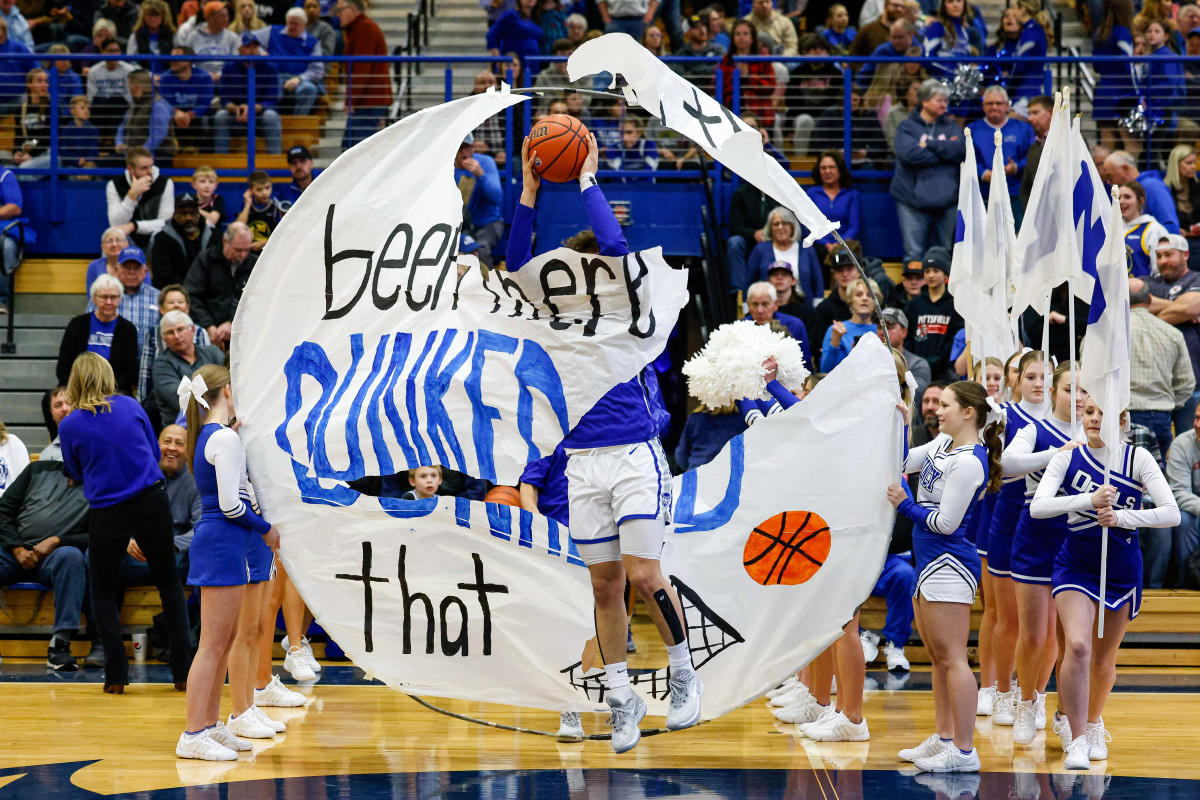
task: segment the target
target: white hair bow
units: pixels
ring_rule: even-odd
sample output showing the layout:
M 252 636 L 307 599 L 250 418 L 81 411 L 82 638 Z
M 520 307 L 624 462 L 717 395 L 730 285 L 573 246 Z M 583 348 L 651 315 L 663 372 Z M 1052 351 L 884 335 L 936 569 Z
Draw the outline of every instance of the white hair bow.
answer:
M 987 403 L 990 409 L 985 421 L 985 427 L 994 424 L 1002 422 L 1006 419 L 1002 405 L 990 396 L 987 396 Z
M 210 405 L 205 401 L 203 396 L 207 393 L 208 388 L 202 375 L 197 375 L 193 381 L 186 376 L 182 377 L 177 390 L 181 410 L 186 411 L 189 399 L 193 396 L 201 407 L 208 411 Z

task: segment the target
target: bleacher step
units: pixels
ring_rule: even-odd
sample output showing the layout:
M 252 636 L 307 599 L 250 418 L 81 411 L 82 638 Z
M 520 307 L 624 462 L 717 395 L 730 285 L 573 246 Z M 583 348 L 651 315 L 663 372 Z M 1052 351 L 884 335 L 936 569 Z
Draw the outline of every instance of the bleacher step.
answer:
M 28 391 L 43 391 L 56 385 L 56 362 L 52 360 L 38 360 L 4 357 L 0 361 L 3 366 L 5 390 Z M 3 402 L 7 405 L 10 392 L 6 391 L 0 397 L 4 398 Z

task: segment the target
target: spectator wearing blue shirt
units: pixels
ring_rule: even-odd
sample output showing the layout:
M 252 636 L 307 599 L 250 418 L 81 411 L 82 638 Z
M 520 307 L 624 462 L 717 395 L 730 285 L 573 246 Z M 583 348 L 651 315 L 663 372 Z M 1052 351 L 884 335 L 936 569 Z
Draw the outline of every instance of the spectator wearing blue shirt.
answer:
M 992 183 L 1000 178 L 991 174 L 995 149 L 995 132 L 999 131 L 1002 137 L 1002 148 L 1008 192 L 1012 200 L 1015 220 L 1019 226 L 1023 211 L 1020 207 L 1020 188 L 1025 169 L 1028 150 L 1036 140 L 1034 131 L 1029 123 L 1009 116 L 1010 104 L 1006 90 L 997 84 L 984 90 L 982 101 L 984 119 L 969 123 L 968 128 L 972 134 L 980 184 L 985 200 L 989 196 Z
M 830 220 L 840 223 L 839 232 L 843 239 L 859 239 L 862 223 L 862 214 L 859 194 L 852 186 L 852 175 L 839 150 L 828 150 L 820 154 L 812 171 L 813 185 L 805 190 L 821 212 Z M 830 234 L 817 241 L 823 246 L 822 255 L 835 249 L 838 241 Z
M 1185 92 L 1185 82 L 1182 65 L 1178 55 L 1168 46 L 1168 35 L 1165 22 L 1154 20 L 1147 25 L 1145 33 L 1146 52 L 1155 57 L 1147 64 L 1146 72 L 1140 94 L 1146 101 L 1148 118 L 1156 122 L 1161 121 L 1171 128 L 1175 127 L 1176 101 L 1182 98 Z
M 255 98 L 249 98 L 248 62 L 240 61 L 228 64 L 223 70 L 220 86 L 221 109 L 214 114 L 215 153 L 228 153 L 231 130 L 235 125 L 241 128 L 246 126 L 252 100 L 256 116 L 256 128 L 262 132 L 267 144 L 267 153 L 282 154 L 282 122 L 277 110 L 279 95 L 278 72 L 266 58 L 260 58 L 254 63 L 255 75 Z M 243 56 L 260 56 L 260 42 L 253 32 L 244 32 L 237 53 Z
M 493 263 L 493 251 L 504 233 L 504 223 L 501 205 L 503 197 L 503 191 L 498 169 L 493 158 L 483 154 L 473 154 L 474 136 L 468 133 L 461 144 L 455 159 L 454 181 L 465 191 L 466 183 L 471 184 L 466 208 L 470 218 L 470 234 L 479 245 L 478 256 L 482 262 L 489 266 Z
M 1043 94 L 1045 67 L 1042 60 L 1046 57 L 1048 50 L 1047 30 L 1040 19 L 1048 20 L 1041 8 L 1040 0 L 1019 0 L 1013 7 L 1022 26 L 1020 36 L 1016 44 L 1015 57 L 1009 74 L 1007 86 L 1016 113 L 1022 116 L 1027 114 L 1026 102 L 1032 97 Z
M 528 62 L 529 57 L 540 55 L 543 32 L 540 22 L 535 17 L 538 0 L 517 0 L 516 7 L 502 14 L 487 31 L 486 44 L 492 56 L 515 53 L 523 64 L 527 65 L 531 72 L 538 72 L 539 66 Z
M 285 15 L 286 25 L 276 25 L 251 32 L 271 57 L 273 66 L 279 70 L 284 98 L 291 98 L 295 115 L 306 115 L 310 113 L 322 91 L 325 68 L 323 62 L 312 60 L 323 55 L 319 39 L 306 31 L 307 17 L 302 8 L 291 8 Z
M 3 264 L 0 264 L 0 309 L 7 314 L 7 306 L 11 302 L 12 274 L 18 266 L 17 261 L 19 247 L 17 238 L 19 234 L 18 228 L 27 221 L 22 216 L 23 197 L 16 177 L 8 168 L 0 167 L 0 252 L 3 256 Z M 32 232 L 27 231 L 27 237 L 32 238 Z
M 99 131 L 90 121 L 90 106 L 85 95 L 76 95 L 71 98 L 69 107 L 71 118 L 59 127 L 59 154 L 64 166 L 81 168 L 95 165 L 99 149 Z
M 657 169 L 659 158 L 657 143 L 643 137 L 643 126 L 640 119 L 633 117 L 626 117 L 621 123 L 619 145 L 604 147 L 603 154 L 607 168 L 612 170 L 653 172 Z M 653 177 L 624 177 L 619 180 L 623 183 L 638 183 L 653 182 Z
M 52 62 L 53 68 L 48 71 L 51 83 L 57 82 L 57 94 L 60 106 L 66 101 L 75 96 L 84 94 L 83 82 L 79 74 L 73 69 L 71 60 L 66 59 L 58 59 Z M 53 44 L 46 51 L 48 55 L 62 55 L 70 52 L 65 44 Z M 67 116 L 64 108 L 63 116 Z
M 803 247 L 797 238 L 802 228 L 792 211 L 782 206 L 777 206 L 768 213 L 766 223 L 761 233 L 762 239 L 751 252 L 747 267 L 748 283 L 767 281 L 770 270 L 780 263 L 788 264 L 798 281 L 798 290 L 811 302 L 824 297 L 824 284 L 819 262 L 812 248 Z
M 1094 91 L 1092 116 L 1100 130 L 1101 144 L 1111 152 L 1116 146 L 1118 128 L 1122 138 L 1128 142 L 1126 149 L 1131 149 L 1133 136 L 1117 123 L 1123 117 L 1136 101 L 1136 91 L 1133 80 L 1133 63 L 1122 60 L 1111 62 L 1094 62 L 1093 67 L 1097 75 L 1097 84 Z M 1129 0 L 1106 0 L 1095 33 L 1092 52 L 1096 56 L 1121 56 L 1127 58 L 1133 56 L 1134 46 L 1132 33 L 1133 19 L 1133 3 Z
M 126 45 L 126 50 L 129 55 L 165 55 L 171 53 L 175 44 L 175 29 L 170 8 L 163 0 L 143 0 L 133 29 Z M 139 65 L 157 75 L 163 75 L 168 69 L 168 64 L 160 59 L 151 61 L 138 61 Z
M 29 23 L 17 7 L 15 0 L 0 0 L 0 18 L 6 22 L 8 27 L 8 38 L 21 44 L 31 52 L 35 46 Z
M 1144 213 L 1153 217 L 1171 234 L 1180 234 L 1179 221 L 1172 194 L 1157 170 L 1149 170 L 1139 173 L 1135 158 L 1126 151 L 1117 151 L 1110 154 L 1105 160 L 1101 169 L 1101 175 L 1105 182 L 1111 185 L 1123 185 L 1136 180 L 1143 188 L 1146 196 Z
M 116 133 L 115 142 L 117 152 L 122 153 L 130 147 L 139 146 L 151 152 L 158 163 L 169 167 L 177 151 L 177 144 L 174 136 L 173 109 L 165 100 L 155 97 L 152 73 L 147 70 L 138 69 L 129 75 L 129 92 L 133 101 Z
M 0 15 L 0 116 L 13 116 L 19 111 L 22 101 L 26 75 L 30 66 L 29 62 L 8 58 L 12 54 L 31 54 L 31 49 L 8 35 L 8 23 Z
M 834 3 L 828 10 L 825 25 L 818 33 L 829 43 L 831 54 L 846 54 L 854 40 L 857 32 L 850 24 L 849 12 L 845 6 L 839 3 Z
M 850 353 L 861 337 L 877 335 L 879 324 L 873 319 L 874 309 L 874 301 L 873 292 L 877 293 L 877 287 L 872 287 L 860 278 L 849 287 L 851 318 L 845 321 L 834 321 L 825 334 L 821 349 L 820 372 L 828 373 L 838 366 Z
M 160 96 L 174 109 L 172 114 L 176 135 L 181 144 L 185 141 L 202 150 L 209 149 L 212 133 L 212 122 L 211 107 L 214 94 L 214 83 L 210 74 L 203 70 L 195 69 L 191 61 L 171 61 L 169 65 L 169 71 L 161 77 L 158 88 Z M 176 46 L 170 51 L 172 55 L 195 56 L 194 50 L 188 46 Z
M 289 207 L 297 201 L 302 193 L 314 181 L 313 160 L 312 154 L 305 145 L 298 145 L 289 149 L 287 156 L 288 167 L 294 180 L 288 184 L 276 184 L 274 188 L 274 196 L 282 203 L 286 203 Z
M 764 281 L 753 283 L 747 291 L 746 302 L 750 313 L 743 319 L 753 319 L 756 325 L 768 325 L 773 321 L 779 323 L 800 345 L 805 366 L 811 371 L 813 364 L 807 329 L 800 319 L 778 312 L 778 293 L 771 283 Z
M 900 19 L 893 22 L 889 29 L 889 40 L 877 46 L 871 54 L 872 58 L 889 58 L 896 59 L 906 57 L 908 51 L 916 42 L 916 27 L 907 19 Z M 875 62 L 869 62 L 861 65 L 856 76 L 856 83 L 864 92 L 870 87 L 879 65 Z

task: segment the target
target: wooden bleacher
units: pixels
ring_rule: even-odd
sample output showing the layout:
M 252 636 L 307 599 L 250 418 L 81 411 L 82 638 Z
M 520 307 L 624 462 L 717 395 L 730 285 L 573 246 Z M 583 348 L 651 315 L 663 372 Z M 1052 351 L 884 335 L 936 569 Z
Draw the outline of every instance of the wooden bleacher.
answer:
M 16 271 L 14 289 L 17 294 L 86 294 L 85 279 L 88 259 L 58 257 L 36 258 L 26 259 L 20 269 Z

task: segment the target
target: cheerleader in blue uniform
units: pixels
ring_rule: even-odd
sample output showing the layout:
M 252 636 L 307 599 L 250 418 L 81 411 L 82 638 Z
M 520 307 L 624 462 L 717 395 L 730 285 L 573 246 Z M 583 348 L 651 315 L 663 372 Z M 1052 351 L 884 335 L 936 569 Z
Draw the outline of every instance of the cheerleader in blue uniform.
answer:
M 1021 696 L 1015 705 L 1014 742 L 1028 745 L 1046 725 L 1045 690 L 1058 656 L 1057 617 L 1050 589 L 1054 560 L 1067 534 L 1065 515 L 1046 520 L 1033 519 L 1027 504 L 1021 513 L 1012 542 L 1011 577 L 1016 596 L 1019 632 L 1016 650 L 1016 667 Z M 1031 502 L 1041 480 L 1046 466 L 1056 453 L 1076 449 L 1081 443 L 1078 422 L 1074 435 L 1071 428 L 1072 412 L 1071 365 L 1063 362 L 1054 370 L 1051 393 L 1052 414 L 1021 429 L 1006 449 L 1002 460 L 1005 476 L 1025 474 L 1025 503 Z M 1080 421 L 1087 392 L 1077 387 L 1074 418 Z
M 189 550 L 190 561 L 189 584 L 201 587 L 202 630 L 199 648 L 188 676 L 187 727 L 175 750 L 179 757 L 209 760 L 231 760 L 252 747 L 219 721 L 221 692 L 248 583 L 268 579 L 279 533 L 257 513 L 248 490 L 244 449 L 236 433 L 226 425 L 235 416 L 228 369 L 210 364 L 199 369 L 192 380 L 181 381 L 180 396 L 188 417 L 188 451 L 203 510 Z M 252 705 L 229 720 L 234 727 L 271 728 L 264 713 Z
M 1179 523 L 1180 513 L 1170 488 L 1154 458 L 1143 448 L 1119 443 L 1117 457 L 1112 460 L 1100 437 L 1103 414 L 1092 398 L 1084 406 L 1083 424 L 1088 446 L 1057 454 L 1048 465 L 1031 504 L 1031 517 L 1044 520 L 1067 513 L 1068 536 L 1054 561 L 1052 584 L 1065 644 L 1058 682 L 1058 698 L 1068 720 L 1059 728 L 1066 754 L 1066 769 L 1089 769 L 1091 761 L 1107 759 L 1107 736 L 1101 713 L 1115 680 L 1117 652 L 1125 632 L 1140 608 L 1143 569 L 1138 527 L 1171 528 Z M 1103 537 L 1108 537 L 1106 586 L 1103 600 L 1104 638 L 1095 637 Z M 1142 509 L 1143 494 L 1148 492 L 1156 508 Z M 1106 464 L 1115 465 L 1106 482 Z
M 901 484 L 890 485 L 887 498 L 900 512 L 912 519 L 915 564 L 918 574 L 915 602 L 917 627 L 931 655 L 937 732 L 915 748 L 900 751 L 899 758 L 913 762 L 919 770 L 937 772 L 978 772 L 981 764 L 973 743 L 977 686 L 966 655 L 970 626 L 970 615 L 981 573 L 981 562 L 975 547 L 966 539 L 966 531 L 985 491 L 997 492 L 1000 487 L 1003 422 L 999 412 L 989 421 L 990 403 L 980 384 L 957 381 L 942 392 L 938 413 L 941 433 L 931 442 L 906 454 L 903 472 L 921 469 L 917 501 L 910 499 Z M 907 407 L 899 405 L 907 420 Z
M 991 595 L 996 611 L 996 624 L 992 635 L 991 648 L 997 685 L 992 719 L 997 725 L 1011 726 L 1015 719 L 1015 706 L 1012 681 L 1018 632 L 1018 622 L 1015 591 L 1010 573 L 1012 539 L 1024 505 L 1025 482 L 1020 476 L 1014 476 L 1004 479 L 1004 487 L 997 496 L 987 536 L 987 567 L 990 577 Z M 1045 369 L 1044 355 L 1039 351 L 1031 351 L 1022 356 L 1019 363 L 1019 386 L 1021 400 L 1005 405 L 1005 447 L 1009 446 L 1018 431 L 1031 424 L 1041 416 L 1044 397 Z

